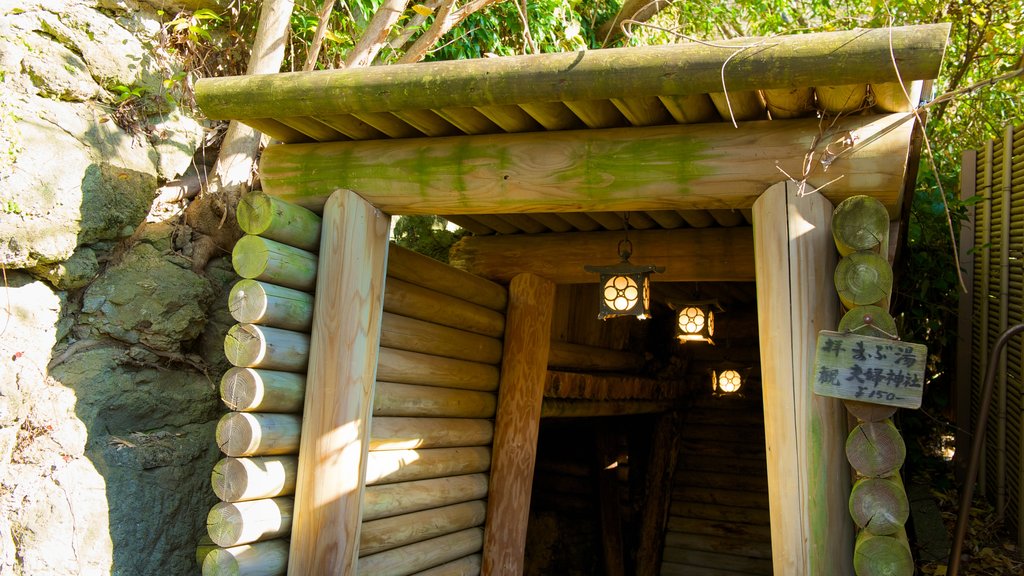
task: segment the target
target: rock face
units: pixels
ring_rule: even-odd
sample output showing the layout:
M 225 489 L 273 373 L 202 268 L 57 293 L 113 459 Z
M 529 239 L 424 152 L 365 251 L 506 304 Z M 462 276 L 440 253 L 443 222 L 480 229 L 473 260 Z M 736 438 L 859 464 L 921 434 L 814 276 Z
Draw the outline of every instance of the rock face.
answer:
M 200 124 L 168 103 L 162 92 L 175 64 L 157 53 L 160 19 L 156 7 L 173 14 L 178 9 L 217 6 L 217 1 L 43 0 L 20 2 L 0 0 L 0 262 L 7 273 L 0 311 L 0 576 L 71 575 L 196 575 L 195 548 L 214 500 L 208 477 L 219 455 L 213 436 L 220 408 L 215 385 L 225 367 L 221 344 L 229 323 L 225 291 L 235 278 L 226 259 L 214 260 L 203 273 L 193 272 L 190 259 L 178 252 L 175 211 L 152 206 L 158 184 L 183 174 L 204 134 Z

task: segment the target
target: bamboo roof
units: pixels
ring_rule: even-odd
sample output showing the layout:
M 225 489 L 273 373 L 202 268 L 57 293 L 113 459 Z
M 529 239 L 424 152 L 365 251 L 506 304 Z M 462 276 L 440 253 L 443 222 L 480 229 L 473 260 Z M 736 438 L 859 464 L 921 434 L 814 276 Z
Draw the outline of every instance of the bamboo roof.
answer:
M 691 128 L 714 148 L 715 133 L 729 134 L 735 124 L 752 131 L 768 124 L 804 122 L 808 130 L 820 125 L 813 120 L 822 116 L 832 125 L 841 116 L 904 116 L 918 104 L 922 82 L 937 77 L 949 30 L 948 23 L 882 29 L 868 29 L 704 43 L 692 43 L 305 72 L 201 79 L 196 86 L 197 103 L 209 118 L 239 120 L 284 143 L 334 143 L 342 153 L 364 141 L 387 162 L 389 150 L 382 142 L 394 141 L 400 152 L 440 145 L 441 139 L 461 147 L 504 145 L 506 135 L 600 134 L 621 140 L 623 129 Z M 597 203 L 574 200 L 563 205 L 537 206 L 516 214 L 497 205 L 446 213 L 444 201 L 394 213 L 438 213 L 477 234 L 533 233 L 622 229 L 620 208 L 631 210 L 630 226 L 662 229 L 750 225 L 750 205 L 757 194 L 747 191 L 733 198 L 690 201 L 660 209 L 665 201 L 610 203 L 605 210 L 591 209 Z M 898 216 L 911 131 L 907 128 L 900 170 L 879 186 L 888 188 L 883 199 L 893 216 Z M 296 171 L 316 172 L 316 167 L 279 153 L 272 161 L 283 170 L 264 169 L 264 184 L 290 179 Z M 838 195 L 864 192 L 867 178 L 857 177 L 860 185 Z M 387 211 L 388 201 L 367 198 Z M 787 178 L 771 168 L 775 182 Z M 324 187 L 352 187 L 356 185 L 324 183 Z M 434 195 L 421 185 L 418 194 Z M 596 194 L 588 189 L 580 193 L 588 198 Z M 509 202 L 524 202 L 510 194 Z

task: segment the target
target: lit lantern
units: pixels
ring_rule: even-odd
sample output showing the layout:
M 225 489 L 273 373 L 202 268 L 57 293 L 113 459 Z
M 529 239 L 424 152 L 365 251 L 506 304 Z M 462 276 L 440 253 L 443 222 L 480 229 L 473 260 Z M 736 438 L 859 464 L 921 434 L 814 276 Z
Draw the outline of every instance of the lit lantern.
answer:
M 713 344 L 712 336 L 714 335 L 714 313 L 709 306 L 690 305 L 677 310 L 676 337 L 680 342 L 695 341 L 703 341 Z
M 598 318 L 602 320 L 620 316 L 634 316 L 642 320 L 650 317 L 650 273 L 663 272 L 664 268 L 651 265 L 633 265 L 628 261 L 633 249 L 630 242 L 627 238 L 619 242 L 617 249 L 621 260 L 618 264 L 606 266 L 584 266 L 586 271 L 600 274 L 600 306 Z
M 713 385 L 713 389 L 715 393 L 731 394 L 737 392 L 740 388 L 742 384 L 742 378 L 740 372 L 732 369 L 728 369 L 720 372 L 712 372 Z

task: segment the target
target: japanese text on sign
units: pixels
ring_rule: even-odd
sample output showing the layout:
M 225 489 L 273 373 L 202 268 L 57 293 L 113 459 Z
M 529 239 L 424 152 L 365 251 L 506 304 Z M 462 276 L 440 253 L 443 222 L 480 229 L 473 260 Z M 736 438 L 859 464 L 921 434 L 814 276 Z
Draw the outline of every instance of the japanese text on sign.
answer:
M 820 395 L 907 408 L 919 408 L 921 403 L 927 347 L 923 345 L 854 334 L 828 331 L 822 331 L 818 334 L 813 377 L 815 393 Z

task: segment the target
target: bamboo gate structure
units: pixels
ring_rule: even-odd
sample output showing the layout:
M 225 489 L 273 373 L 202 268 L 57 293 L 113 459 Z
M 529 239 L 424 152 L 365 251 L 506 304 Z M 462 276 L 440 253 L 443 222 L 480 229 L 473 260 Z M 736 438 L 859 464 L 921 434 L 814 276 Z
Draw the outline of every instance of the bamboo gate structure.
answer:
M 265 149 L 260 166 L 263 189 L 283 216 L 239 245 L 259 262 L 239 292 L 280 300 L 287 327 L 245 321 L 228 337 L 239 356 L 228 383 L 261 382 L 267 390 L 305 382 L 303 411 L 238 406 L 219 426 L 228 459 L 219 470 L 244 470 L 274 486 L 210 514 L 225 526 L 203 564 L 230 574 L 255 556 L 274 558 L 292 574 L 520 574 L 538 427 L 551 357 L 573 353 L 551 345 L 550 333 L 557 284 L 580 282 L 581 268 L 610 236 L 597 230 L 607 213 L 629 211 L 653 222 L 635 253 L 667 267 L 663 281 L 756 280 L 774 573 L 778 574 L 852 574 L 853 529 L 847 513 L 846 414 L 840 402 L 811 393 L 810 370 L 818 330 L 837 326 L 839 309 L 831 278 L 836 258 L 830 228 L 832 208 L 845 198 L 863 193 L 880 201 L 897 229 L 914 161 L 914 95 L 937 74 L 948 33 L 947 24 L 773 38 L 758 50 L 725 50 L 694 44 L 204 80 L 197 85 L 197 100 L 208 117 L 241 120 L 281 142 Z M 388 215 L 438 213 L 480 235 L 459 262 L 468 272 L 438 286 L 430 284 L 435 271 L 422 260 L 395 271 L 414 257 L 387 248 Z M 475 489 L 458 487 L 459 500 L 424 503 L 404 516 L 377 516 L 378 480 L 425 481 L 404 471 L 435 464 L 425 455 L 442 453 L 461 466 L 432 476 L 446 482 L 473 477 Z M 383 383 L 423 387 L 426 376 L 443 378 L 431 385 L 495 402 L 492 426 L 487 409 L 454 419 L 441 408 L 429 413 L 378 412 L 378 399 L 401 393 Z M 449 316 L 449 306 L 468 306 L 502 323 L 489 333 L 397 311 L 388 294 L 407 283 L 439 293 L 428 307 Z M 395 359 L 396 339 L 412 347 L 439 339 L 446 351 L 414 349 L 409 382 L 384 377 Z M 251 545 L 230 524 L 257 505 L 274 510 Z M 695 223 L 725 220 L 732 213 L 754 224 L 740 232 Z M 320 237 L 288 233 L 321 216 Z M 449 345 L 449 328 L 470 334 L 466 344 Z M 457 356 L 483 346 L 492 352 L 470 359 Z M 313 311 L 300 324 L 293 306 Z M 894 61 L 901 74 L 878 63 Z
M 969 209 L 969 220 L 963 225 L 960 238 L 960 256 L 969 292 L 960 298 L 957 382 L 955 393 L 956 421 L 961 430 L 973 430 L 981 399 L 981 388 L 990 352 L 998 336 L 1009 327 L 1024 322 L 1024 271 L 1019 264 L 1024 240 L 1024 126 L 1007 126 L 1002 137 L 987 142 L 980 149 L 964 151 L 962 156 L 961 199 L 982 198 Z M 1018 337 L 1010 340 L 999 359 L 993 418 L 989 419 L 978 479 L 978 491 L 992 502 L 998 515 L 1017 536 L 1019 545 L 1024 546 L 1024 420 L 1024 384 L 1022 380 L 1024 349 Z M 956 438 L 956 446 L 970 446 L 971 440 L 966 432 Z M 966 453 L 957 450 L 957 459 L 966 467 Z

